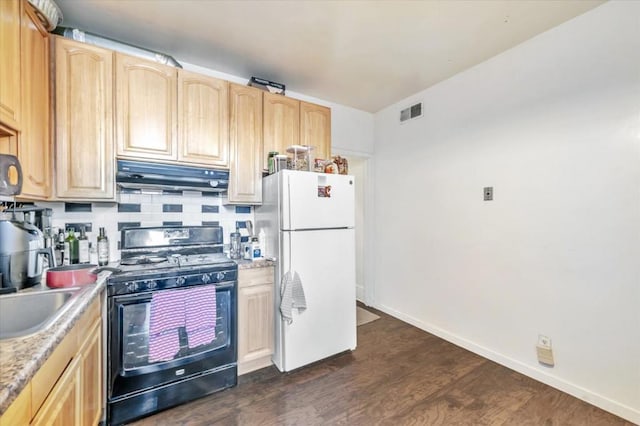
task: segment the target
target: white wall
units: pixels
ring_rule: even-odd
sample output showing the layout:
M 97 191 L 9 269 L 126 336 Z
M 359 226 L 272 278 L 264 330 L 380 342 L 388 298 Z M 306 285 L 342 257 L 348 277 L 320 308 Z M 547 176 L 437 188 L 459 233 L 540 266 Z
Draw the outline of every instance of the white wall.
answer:
M 458 344 L 640 424 L 640 2 L 614 0 L 380 112 L 375 116 L 375 216 L 377 236 L 375 259 L 376 306 Z M 539 333 L 551 337 L 557 366 L 548 369 L 537 363 L 535 346 Z M 399 126 L 399 110 L 417 101 L 424 101 L 424 117 Z M 484 186 L 494 186 L 494 201 L 483 202 Z

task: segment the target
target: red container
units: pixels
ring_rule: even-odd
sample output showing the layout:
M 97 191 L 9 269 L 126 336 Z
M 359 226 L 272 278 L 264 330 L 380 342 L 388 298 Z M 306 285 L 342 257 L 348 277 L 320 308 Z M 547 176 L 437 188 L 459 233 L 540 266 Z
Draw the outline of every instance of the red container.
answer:
M 98 273 L 104 270 L 110 270 L 114 272 L 120 271 L 115 268 L 97 268 L 97 265 L 87 264 L 75 264 L 73 265 L 68 265 L 51 268 L 47 271 L 46 283 L 48 287 L 55 288 L 72 287 L 85 285 L 95 283 L 97 280 Z

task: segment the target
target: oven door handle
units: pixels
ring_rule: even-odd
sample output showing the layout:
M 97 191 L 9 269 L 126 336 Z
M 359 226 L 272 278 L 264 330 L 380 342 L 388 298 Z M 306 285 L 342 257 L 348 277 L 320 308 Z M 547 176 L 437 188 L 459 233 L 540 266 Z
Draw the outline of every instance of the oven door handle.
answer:
M 114 302 L 117 304 L 125 304 L 140 303 L 144 303 L 151 302 L 152 298 L 152 292 L 146 292 L 144 293 L 140 293 L 130 294 L 124 295 L 114 296 Z
M 124 303 L 128 304 L 132 303 L 149 302 L 152 300 L 153 291 L 146 291 L 148 292 L 116 296 L 114 298 L 117 303 Z M 237 281 L 226 281 L 218 283 L 212 284 L 207 285 L 215 285 L 217 291 L 222 291 L 232 289 L 236 286 Z M 181 287 L 175 288 L 171 288 L 164 290 L 155 290 L 155 292 L 160 291 L 164 291 L 177 289 L 184 288 L 193 288 L 199 286 L 195 286 Z

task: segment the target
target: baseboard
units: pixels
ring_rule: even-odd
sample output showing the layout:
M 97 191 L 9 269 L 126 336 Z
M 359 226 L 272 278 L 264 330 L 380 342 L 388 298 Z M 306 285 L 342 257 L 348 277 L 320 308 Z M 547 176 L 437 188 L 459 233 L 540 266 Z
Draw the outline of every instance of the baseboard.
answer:
M 614 414 L 636 424 L 640 424 L 640 411 L 633 408 L 617 402 L 584 388 L 537 369 L 520 361 L 503 355 L 490 349 L 477 344 L 467 339 L 460 337 L 434 325 L 419 320 L 382 304 L 374 304 L 373 307 L 403 321 L 481 356 L 557 389 L 569 394 L 592 405 Z
M 238 376 L 246 374 L 268 366 L 272 365 L 271 354 L 254 359 L 248 361 L 238 362 Z
M 356 285 L 356 299 L 364 303 L 365 298 L 364 291 L 364 286 L 362 285 Z

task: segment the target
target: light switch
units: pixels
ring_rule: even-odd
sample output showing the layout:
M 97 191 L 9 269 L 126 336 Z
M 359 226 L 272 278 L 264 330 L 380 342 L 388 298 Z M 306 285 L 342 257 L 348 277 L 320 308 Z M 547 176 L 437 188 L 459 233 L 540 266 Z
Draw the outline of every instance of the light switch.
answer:
M 484 201 L 489 201 L 493 200 L 493 187 L 484 187 L 483 191 L 484 195 Z

